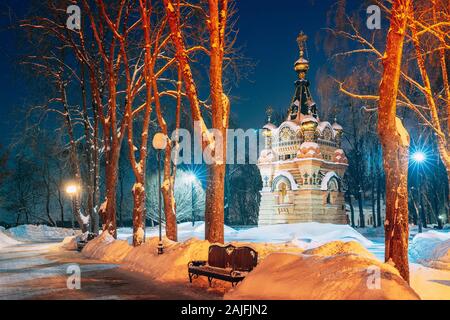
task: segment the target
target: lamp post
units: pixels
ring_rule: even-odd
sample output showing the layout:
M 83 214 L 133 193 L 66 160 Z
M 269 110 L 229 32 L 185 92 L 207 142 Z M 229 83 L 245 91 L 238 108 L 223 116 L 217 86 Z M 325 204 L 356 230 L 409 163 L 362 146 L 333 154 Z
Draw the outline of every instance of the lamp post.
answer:
M 195 183 L 196 178 L 195 174 L 191 172 L 190 174 L 189 172 L 187 179 L 191 184 L 191 205 L 192 223 L 193 228 L 195 225 L 195 217 L 194 198 L 194 181 Z
M 158 254 L 163 254 L 164 250 L 162 239 L 162 212 L 161 189 L 161 151 L 166 148 L 168 138 L 165 134 L 161 133 L 157 133 L 153 138 L 152 145 L 153 143 L 153 147 L 157 152 L 158 174 L 158 194 L 159 226 L 159 237 L 158 250 Z
M 73 183 L 69 183 L 66 187 L 66 192 L 70 197 L 72 204 L 72 229 L 74 229 L 74 224 L 75 206 L 75 198 L 80 188 L 77 184 Z
M 424 152 L 420 151 L 417 151 L 413 153 L 412 158 L 413 162 L 417 165 L 417 183 L 418 205 L 418 233 L 422 233 L 422 212 L 421 191 L 421 177 L 420 172 L 421 166 L 426 160 L 426 156 Z

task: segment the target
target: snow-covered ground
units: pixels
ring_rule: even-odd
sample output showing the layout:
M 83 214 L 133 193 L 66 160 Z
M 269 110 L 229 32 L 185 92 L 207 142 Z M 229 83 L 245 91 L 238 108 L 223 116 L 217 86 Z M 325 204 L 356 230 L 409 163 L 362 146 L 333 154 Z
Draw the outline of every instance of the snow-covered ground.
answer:
M 324 224 L 312 222 L 310 223 L 301 223 L 285 225 L 278 225 L 264 226 L 241 230 L 236 230 L 225 225 L 225 241 L 228 242 L 273 243 L 287 243 L 295 245 L 304 249 L 309 249 L 334 240 L 346 241 L 356 241 L 367 247 L 373 246 L 373 242 L 364 237 L 354 229 L 347 225 L 342 225 Z M 204 238 L 205 228 L 204 222 L 196 222 L 194 226 L 190 223 L 183 223 L 178 225 L 178 241 L 185 241 L 191 238 Z M 118 228 L 118 239 L 131 242 L 132 238 L 132 228 Z M 146 237 L 157 237 L 159 231 L 157 227 L 146 228 Z M 165 233 L 163 228 L 163 234 Z
M 66 237 L 75 235 L 80 233 L 79 231 L 65 228 L 50 227 L 45 225 L 20 225 L 3 231 L 5 235 L 12 237 L 17 240 L 24 242 L 57 242 L 62 240 Z
M 5 229 L 3 228 L 1 229 L 0 230 L 0 248 L 16 245 L 21 243 L 20 242 L 11 237 L 6 234 L 5 233 Z
M 409 251 L 410 261 L 413 262 L 419 263 L 425 266 L 437 269 L 450 270 L 450 232 L 429 231 L 424 233 L 418 234 L 414 237 L 410 244 Z
M 262 261 L 255 270 L 251 272 L 241 284 L 227 293 L 224 299 L 243 300 L 284 300 L 288 299 L 299 300 L 382 300 L 386 299 L 393 300 L 411 300 L 420 299 L 417 294 L 400 276 L 397 270 L 389 264 L 381 263 L 364 248 L 356 242 L 332 242 L 318 248 L 295 255 L 289 254 L 274 253 Z
M 235 291 L 229 291 L 228 298 L 238 297 L 252 299 L 256 288 L 261 297 L 272 298 L 350 299 L 348 298 L 382 299 L 415 298 L 414 292 L 401 280 L 393 267 L 383 263 L 384 245 L 381 231 L 367 228 L 355 230 L 348 226 L 313 223 L 267 226 L 243 230 L 235 230 L 226 226 L 225 237 L 227 242 L 250 245 L 258 251 L 260 264 Z M 189 223 L 179 224 L 178 229 L 180 242 L 177 243 L 164 239 L 165 254 L 161 256 L 157 256 L 158 228 L 146 228 L 147 242 L 142 246 L 134 249 L 131 245 L 132 228 L 122 228 L 118 230 L 118 241 L 105 234 L 90 242 L 82 252 L 85 257 L 101 260 L 110 263 L 117 263 L 129 270 L 144 273 L 156 279 L 169 282 L 187 283 L 186 266 L 190 260 L 206 260 L 209 243 L 203 240 L 205 223 L 199 222 L 193 226 Z M 411 287 L 424 299 L 450 299 L 449 240 L 449 230 L 439 231 L 429 230 L 412 238 L 410 248 Z M 0 246 L 14 246 L 19 238 L 22 242 L 46 240 L 74 234 L 72 230 L 54 230 L 48 227 L 39 227 L 26 226 L 0 231 Z M 363 290 L 367 284 L 369 266 L 377 266 L 381 271 L 383 292 L 372 291 L 368 292 Z M 65 248 L 74 248 L 74 236 L 65 239 Z M 291 290 L 286 290 L 286 286 L 299 282 L 303 283 Z M 207 284 L 201 280 L 197 280 L 202 286 Z M 254 283 L 265 282 L 262 287 Z M 224 293 L 231 288 L 222 287 Z M 355 294 L 362 290 L 365 294 Z M 286 295 L 280 296 L 283 291 Z

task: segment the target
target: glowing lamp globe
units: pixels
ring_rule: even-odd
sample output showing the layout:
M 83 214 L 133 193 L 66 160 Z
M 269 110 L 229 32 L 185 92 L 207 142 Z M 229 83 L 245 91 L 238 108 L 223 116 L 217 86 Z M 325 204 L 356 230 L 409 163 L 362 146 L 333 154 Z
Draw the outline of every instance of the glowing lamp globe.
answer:
M 187 181 L 192 183 L 193 182 L 196 180 L 196 176 L 192 173 L 189 173 L 186 177 Z
M 75 185 L 71 184 L 66 187 L 66 190 L 67 194 L 72 195 L 76 194 L 78 191 L 78 187 Z
M 153 138 L 152 145 L 153 143 L 153 148 L 157 150 L 162 150 L 166 148 L 167 144 L 168 138 L 165 134 L 161 133 L 157 133 Z
M 420 151 L 413 153 L 412 159 L 417 163 L 421 163 L 425 161 L 426 159 L 426 157 L 424 153 Z

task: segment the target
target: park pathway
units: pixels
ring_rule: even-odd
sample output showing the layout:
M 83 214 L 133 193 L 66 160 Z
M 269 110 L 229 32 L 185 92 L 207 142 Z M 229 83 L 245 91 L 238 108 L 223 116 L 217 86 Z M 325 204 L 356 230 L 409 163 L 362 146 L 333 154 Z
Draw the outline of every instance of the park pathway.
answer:
M 190 300 L 219 299 L 222 297 L 217 293 L 208 292 L 203 288 L 184 285 L 184 286 L 168 283 L 156 282 L 141 274 L 128 271 L 114 264 L 109 264 L 99 261 L 84 259 L 80 253 L 73 251 L 64 251 L 60 249 L 53 243 L 28 243 L 10 247 L 0 248 L 0 300 L 21 299 L 28 299 L 39 300 L 43 299 L 56 300 L 72 299 L 76 300 L 85 299 L 123 299 L 160 300 Z M 81 271 L 81 289 L 77 290 L 67 289 L 68 267 L 73 265 L 79 266 Z

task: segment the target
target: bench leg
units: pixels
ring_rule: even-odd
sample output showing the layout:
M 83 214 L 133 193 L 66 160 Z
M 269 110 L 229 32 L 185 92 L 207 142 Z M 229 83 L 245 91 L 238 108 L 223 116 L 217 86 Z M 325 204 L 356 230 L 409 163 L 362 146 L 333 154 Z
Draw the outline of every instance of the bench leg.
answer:
M 212 282 L 213 278 L 212 277 L 208 277 L 209 286 L 212 287 Z
M 189 275 L 189 279 L 190 283 L 192 283 L 192 279 L 193 275 L 191 273 L 187 274 Z

